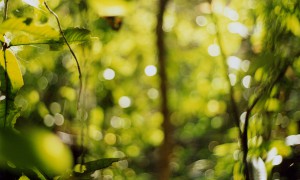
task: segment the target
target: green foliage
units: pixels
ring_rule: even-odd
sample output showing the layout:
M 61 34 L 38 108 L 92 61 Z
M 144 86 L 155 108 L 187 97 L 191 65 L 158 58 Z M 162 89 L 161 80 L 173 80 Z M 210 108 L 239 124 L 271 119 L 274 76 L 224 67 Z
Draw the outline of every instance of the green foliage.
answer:
M 44 6 L 44 2 L 40 0 L 10 1 L 8 8 L 8 19 L 0 24 L 1 41 L 0 72 L 0 126 L 4 128 L 0 133 L 0 179 L 2 169 L 14 172 L 14 178 L 46 179 L 54 177 L 58 179 L 89 178 L 136 179 L 156 179 L 158 148 L 166 137 L 161 128 L 163 120 L 160 110 L 161 94 L 158 89 L 160 81 L 155 42 L 155 32 L 157 9 L 156 3 L 146 0 L 135 1 L 115 0 L 111 1 L 83 0 L 70 1 L 66 0 L 49 1 L 49 6 L 58 15 L 63 32 L 79 60 L 82 71 L 83 86 L 82 97 L 77 109 L 77 99 L 79 87 L 77 68 L 58 30 L 57 22 Z M 171 120 L 175 130 L 173 135 L 174 149 L 171 160 L 172 179 L 245 179 L 245 169 L 243 140 L 247 145 L 247 161 L 255 176 L 278 179 L 291 178 L 285 172 L 289 167 L 294 172 L 299 171 L 297 162 L 299 145 L 297 138 L 299 134 L 300 103 L 299 86 L 300 82 L 299 35 L 300 9 L 298 0 L 267 1 L 231 0 L 198 1 L 175 0 L 169 2 L 164 17 L 164 36 L 166 43 L 167 73 L 169 82 L 165 82 L 169 89 L 168 96 Z M 52 139 L 56 147 L 64 147 L 63 142 L 70 148 L 62 148 L 61 156 L 51 156 L 55 151 L 42 142 L 52 142 L 48 138 Z M 25 130 L 28 126 L 37 126 L 40 128 Z M 49 131 L 40 130 L 46 127 Z M 244 132 L 247 136 L 241 137 Z
M 13 127 L 16 121 L 16 120 L 19 116 L 19 112 L 16 108 L 13 101 L 15 96 L 18 91 L 23 85 L 24 84 L 22 75 L 16 58 L 12 52 L 12 51 L 8 49 L 8 50 L 4 51 L 0 50 L 0 70 L 1 78 L 0 91 L 1 95 L 0 106 L 0 127 Z
M 114 163 L 123 160 L 120 158 L 105 158 L 103 159 L 99 159 L 94 161 L 90 161 L 83 164 L 79 166 L 79 171 L 80 172 L 76 172 L 76 168 L 74 173 L 75 177 L 88 177 L 93 173 L 98 170 L 100 170 L 106 168 L 110 166 Z M 82 170 L 81 172 L 80 170 L 81 168 Z

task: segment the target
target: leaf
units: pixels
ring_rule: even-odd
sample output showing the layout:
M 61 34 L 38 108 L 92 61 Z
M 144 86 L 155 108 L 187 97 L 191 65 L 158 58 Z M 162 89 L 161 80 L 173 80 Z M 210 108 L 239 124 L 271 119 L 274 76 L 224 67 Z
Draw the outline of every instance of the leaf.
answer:
M 215 147 L 214 150 L 213 149 L 215 155 L 220 157 L 228 155 L 233 152 L 238 148 L 237 143 L 225 143 L 227 144 L 222 144 Z
M 102 158 L 104 159 L 99 159 L 97 160 L 84 163 L 83 166 L 84 171 L 82 173 L 76 172 L 75 171 L 75 175 L 80 176 L 85 175 L 91 173 L 95 172 L 94 171 L 106 168 L 112 165 L 112 163 L 117 162 L 121 160 L 123 160 L 123 158 Z
M 91 172 L 93 172 L 97 170 L 106 168 L 112 165 L 112 163 L 117 162 L 123 159 L 119 158 L 103 158 L 105 159 L 100 159 L 93 161 L 88 162 L 83 165 L 85 165 L 87 170 L 85 171 L 86 173 Z
M 90 31 L 87 29 L 81 28 L 75 27 L 77 28 L 69 28 L 63 31 L 64 34 L 66 38 L 69 43 L 80 42 L 84 42 L 90 40 L 91 36 L 90 38 Z
M 60 38 L 53 39 L 45 38 L 36 39 L 31 38 L 27 35 L 18 35 L 11 40 L 11 46 L 27 45 L 42 44 L 47 44 L 50 46 L 50 50 L 57 50 L 61 49 L 64 43 L 65 43 L 60 34 L 59 36 Z M 91 40 L 92 38 L 90 35 L 90 31 L 87 29 L 81 28 L 75 27 L 77 28 L 69 28 L 63 31 L 64 34 L 67 40 L 70 44 L 77 43 L 82 43 Z
M 14 94 L 24 85 L 23 79 L 19 65 L 16 58 L 13 53 L 10 49 L 8 49 L 5 51 L 5 56 L 4 54 L 2 50 L 0 53 L 0 66 L 7 72 L 9 81 L 10 81 L 10 86 L 9 88 L 11 93 Z M 3 78 L 1 78 L 1 84 L 2 84 L 3 81 Z M 7 91 L 2 89 L 2 86 L 1 86 L 1 90 L 3 91 Z M 6 66 L 5 64 L 5 60 L 6 58 Z M 4 81 L 3 85 L 4 84 L 6 83 Z M 5 57 L 4 59 L 4 55 Z M 5 81 L 5 78 L 4 80 Z
M 12 52 L 11 50 L 7 49 L 4 55 L 4 51 L 0 50 L 0 127 L 3 127 L 8 126 L 13 127 L 16 121 L 20 114 L 19 113 L 20 111 L 15 107 L 14 100 L 15 95 L 18 91 L 23 85 L 23 78 L 16 58 Z M 7 72 L 7 80 L 5 77 Z M 5 59 L 6 61 L 6 66 L 5 63 Z
M 16 34 L 20 32 L 24 32 L 31 36 L 33 36 L 40 39 L 59 39 L 60 35 L 59 32 L 54 29 L 50 26 L 45 24 L 43 25 L 38 25 L 33 22 L 31 18 L 11 18 L 0 24 L 0 32 L 1 34 L 5 34 L 7 32 L 11 32 Z

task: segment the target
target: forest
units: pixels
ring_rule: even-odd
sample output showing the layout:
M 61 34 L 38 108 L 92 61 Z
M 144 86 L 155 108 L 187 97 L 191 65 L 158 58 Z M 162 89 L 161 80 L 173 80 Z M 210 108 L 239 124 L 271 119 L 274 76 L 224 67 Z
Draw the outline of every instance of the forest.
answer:
M 23 0 L 0 0 L 0 179 L 17 180 L 39 179 L 72 180 L 88 179 L 111 180 L 206 180 L 289 180 L 300 179 L 300 0 L 294 0 Z

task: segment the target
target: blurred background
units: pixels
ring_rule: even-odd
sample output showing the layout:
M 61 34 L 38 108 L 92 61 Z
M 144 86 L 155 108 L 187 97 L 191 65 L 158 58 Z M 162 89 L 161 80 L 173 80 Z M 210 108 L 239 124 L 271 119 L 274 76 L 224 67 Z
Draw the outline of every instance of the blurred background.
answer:
M 79 111 L 77 107 L 79 84 L 77 66 L 66 45 L 55 50 L 47 45 L 34 45 L 13 47 L 20 64 L 24 80 L 24 85 L 15 98 L 15 105 L 21 109 L 21 115 L 15 124 L 16 129 L 34 125 L 46 128 L 59 136 L 72 150 L 75 164 L 80 163 L 83 152 L 85 161 L 111 157 L 126 157 L 126 159 L 93 174 L 95 179 L 155 179 L 165 173 L 172 179 L 244 179 L 243 150 L 243 134 L 246 126 L 247 159 L 252 176 L 258 179 L 289 179 L 299 176 L 299 168 L 300 138 L 299 133 L 300 103 L 299 99 L 300 51 L 300 2 L 296 0 L 268 0 L 264 1 L 252 0 L 169 0 L 164 10 L 162 30 L 165 48 L 164 53 L 165 67 L 160 66 L 159 49 L 157 45 L 157 21 L 160 0 L 136 0 L 52 0 L 47 3 L 59 17 L 63 28 L 74 27 L 82 27 L 91 31 L 91 41 L 71 45 L 78 58 L 82 71 L 83 85 Z M 9 17 L 30 17 L 39 22 L 49 24 L 57 30 L 55 18 L 45 10 L 31 6 L 25 1 L 11 1 Z M 169 149 L 166 172 L 162 172 L 161 165 L 161 146 Z M 161 84 L 165 84 L 167 94 L 166 98 L 168 113 L 163 114 L 160 107 L 163 102 Z M 166 121 L 171 122 L 169 131 L 161 125 Z M 168 82 L 161 78 L 161 71 L 166 71 Z M 165 141 L 166 137 L 170 138 L 170 144 Z

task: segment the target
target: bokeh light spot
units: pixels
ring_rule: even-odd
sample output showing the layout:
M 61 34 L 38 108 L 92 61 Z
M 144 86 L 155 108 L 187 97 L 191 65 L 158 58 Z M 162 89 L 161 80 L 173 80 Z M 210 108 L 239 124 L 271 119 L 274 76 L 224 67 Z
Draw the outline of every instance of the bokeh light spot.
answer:
M 107 133 L 104 138 L 105 143 L 106 143 L 110 145 L 114 145 L 116 142 L 116 135 L 112 133 Z
M 228 28 L 229 32 L 233 33 L 234 34 L 238 34 L 242 37 L 244 37 L 244 38 L 248 36 L 249 32 L 248 34 L 248 28 L 246 26 L 241 23 L 237 22 L 233 22 L 228 24 Z
M 50 104 L 50 111 L 54 114 L 62 112 L 61 111 L 61 107 L 59 103 L 55 102 L 54 102 Z
M 220 48 L 217 44 L 213 44 L 208 47 L 208 52 L 210 56 L 215 57 L 220 55 Z
M 110 122 L 112 127 L 117 128 L 123 128 L 124 126 L 124 119 L 121 118 L 116 116 L 114 116 L 112 117 Z
M 58 126 L 60 126 L 64 124 L 64 116 L 62 114 L 56 113 L 54 116 L 55 121 L 53 122 Z
M 241 65 L 241 59 L 235 56 L 229 56 L 227 59 L 227 63 L 230 68 L 234 69 L 239 70 Z
M 127 147 L 126 150 L 127 154 L 132 157 L 136 157 L 140 155 L 140 148 L 138 146 L 134 145 L 131 145 Z
M 246 60 L 242 61 L 241 65 L 241 69 L 245 72 L 247 72 L 249 69 L 250 65 L 250 61 L 249 60 Z
M 211 113 L 217 113 L 219 111 L 220 107 L 219 102 L 215 100 L 210 100 L 207 105 L 208 111 Z
M 236 75 L 231 73 L 230 75 L 229 73 L 229 78 L 231 86 L 234 86 L 236 84 L 237 80 L 237 79 Z
M 196 24 L 199 26 L 203 26 L 207 25 L 207 21 L 206 17 L 202 16 L 197 16 L 196 19 Z
M 248 75 L 246 76 L 242 79 L 242 83 L 245 88 L 249 88 L 251 83 L 251 77 L 252 76 Z
M 131 106 L 131 99 L 127 96 L 122 96 L 119 100 L 119 105 L 123 108 L 127 108 Z
M 273 160 L 272 163 L 273 167 L 274 166 L 281 164 L 282 160 L 283 159 L 281 155 L 276 155 Z
M 147 94 L 150 99 L 157 99 L 159 95 L 159 91 L 157 90 L 158 89 L 152 88 L 148 90 Z
M 225 7 L 224 10 L 224 15 L 228 18 L 233 21 L 237 21 L 239 18 L 239 14 L 234 10 L 228 7 Z
M 146 70 L 144 70 L 146 75 L 148 76 L 152 76 L 156 75 L 157 71 L 157 70 L 156 66 L 152 65 L 148 65 L 145 69 Z
M 104 79 L 109 80 L 110 80 L 114 79 L 115 75 L 115 71 L 109 68 L 108 68 L 104 70 L 103 75 Z
M 44 124 L 49 127 L 52 127 L 54 125 L 55 119 L 54 117 L 49 114 L 48 113 L 45 117 L 44 115 Z

